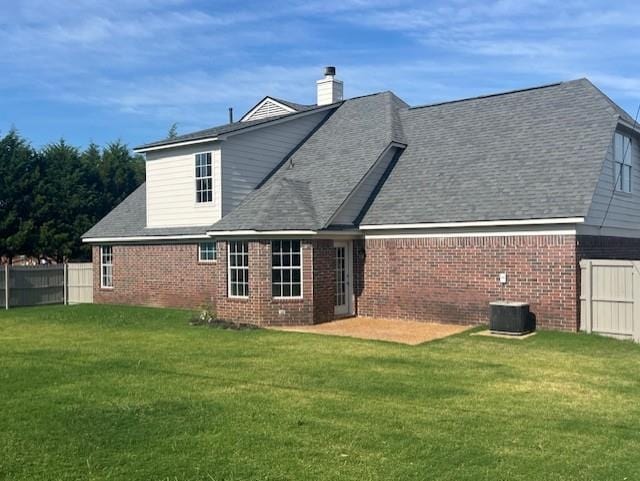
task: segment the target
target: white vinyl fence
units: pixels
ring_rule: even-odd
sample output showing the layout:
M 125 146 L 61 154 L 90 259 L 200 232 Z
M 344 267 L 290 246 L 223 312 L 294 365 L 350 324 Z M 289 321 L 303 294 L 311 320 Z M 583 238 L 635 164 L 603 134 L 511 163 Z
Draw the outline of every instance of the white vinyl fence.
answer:
M 1 266 L 0 273 L 0 305 L 8 309 L 12 307 L 54 304 L 92 302 L 93 298 L 92 275 L 92 263 L 75 264 L 40 265 L 34 266 Z
M 640 343 L 640 261 L 624 260 L 582 260 L 580 264 L 581 272 L 581 293 L 580 297 L 581 307 L 581 330 L 624 339 L 632 339 Z
M 93 303 L 93 268 L 92 263 L 69 263 L 67 266 L 67 304 L 89 303 Z

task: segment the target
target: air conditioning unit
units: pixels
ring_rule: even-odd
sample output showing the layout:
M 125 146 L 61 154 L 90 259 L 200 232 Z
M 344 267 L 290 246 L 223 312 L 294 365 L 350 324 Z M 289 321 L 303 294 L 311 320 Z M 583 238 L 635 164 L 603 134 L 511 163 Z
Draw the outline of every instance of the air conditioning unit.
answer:
M 535 316 L 530 312 L 528 303 L 520 302 L 500 301 L 490 302 L 490 331 L 494 333 L 512 335 L 523 335 L 535 331 Z

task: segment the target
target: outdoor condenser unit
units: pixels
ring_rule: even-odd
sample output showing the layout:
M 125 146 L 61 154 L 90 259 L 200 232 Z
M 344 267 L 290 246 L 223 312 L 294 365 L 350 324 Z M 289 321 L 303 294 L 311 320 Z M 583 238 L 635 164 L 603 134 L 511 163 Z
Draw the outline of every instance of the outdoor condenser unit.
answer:
M 521 302 L 497 301 L 495 302 L 490 302 L 490 330 L 495 333 L 513 335 L 523 335 L 535 331 L 535 318 L 529 310 L 529 304 Z

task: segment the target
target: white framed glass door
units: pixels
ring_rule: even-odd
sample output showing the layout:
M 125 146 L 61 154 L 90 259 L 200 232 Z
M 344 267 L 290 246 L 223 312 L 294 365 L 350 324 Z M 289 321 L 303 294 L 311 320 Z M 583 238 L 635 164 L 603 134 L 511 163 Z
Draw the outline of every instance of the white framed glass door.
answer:
M 334 241 L 335 261 L 335 307 L 334 312 L 336 316 L 346 316 L 352 314 L 353 306 L 352 268 L 352 241 Z

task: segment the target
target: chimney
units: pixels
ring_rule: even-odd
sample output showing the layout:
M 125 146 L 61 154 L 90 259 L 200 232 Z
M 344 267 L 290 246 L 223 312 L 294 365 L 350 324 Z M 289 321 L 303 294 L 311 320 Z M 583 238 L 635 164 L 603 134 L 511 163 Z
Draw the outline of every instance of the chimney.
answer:
M 334 66 L 327 66 L 325 69 L 324 78 L 317 81 L 317 105 L 319 106 L 326 105 L 341 101 L 343 100 L 343 82 L 335 79 L 336 70 Z

